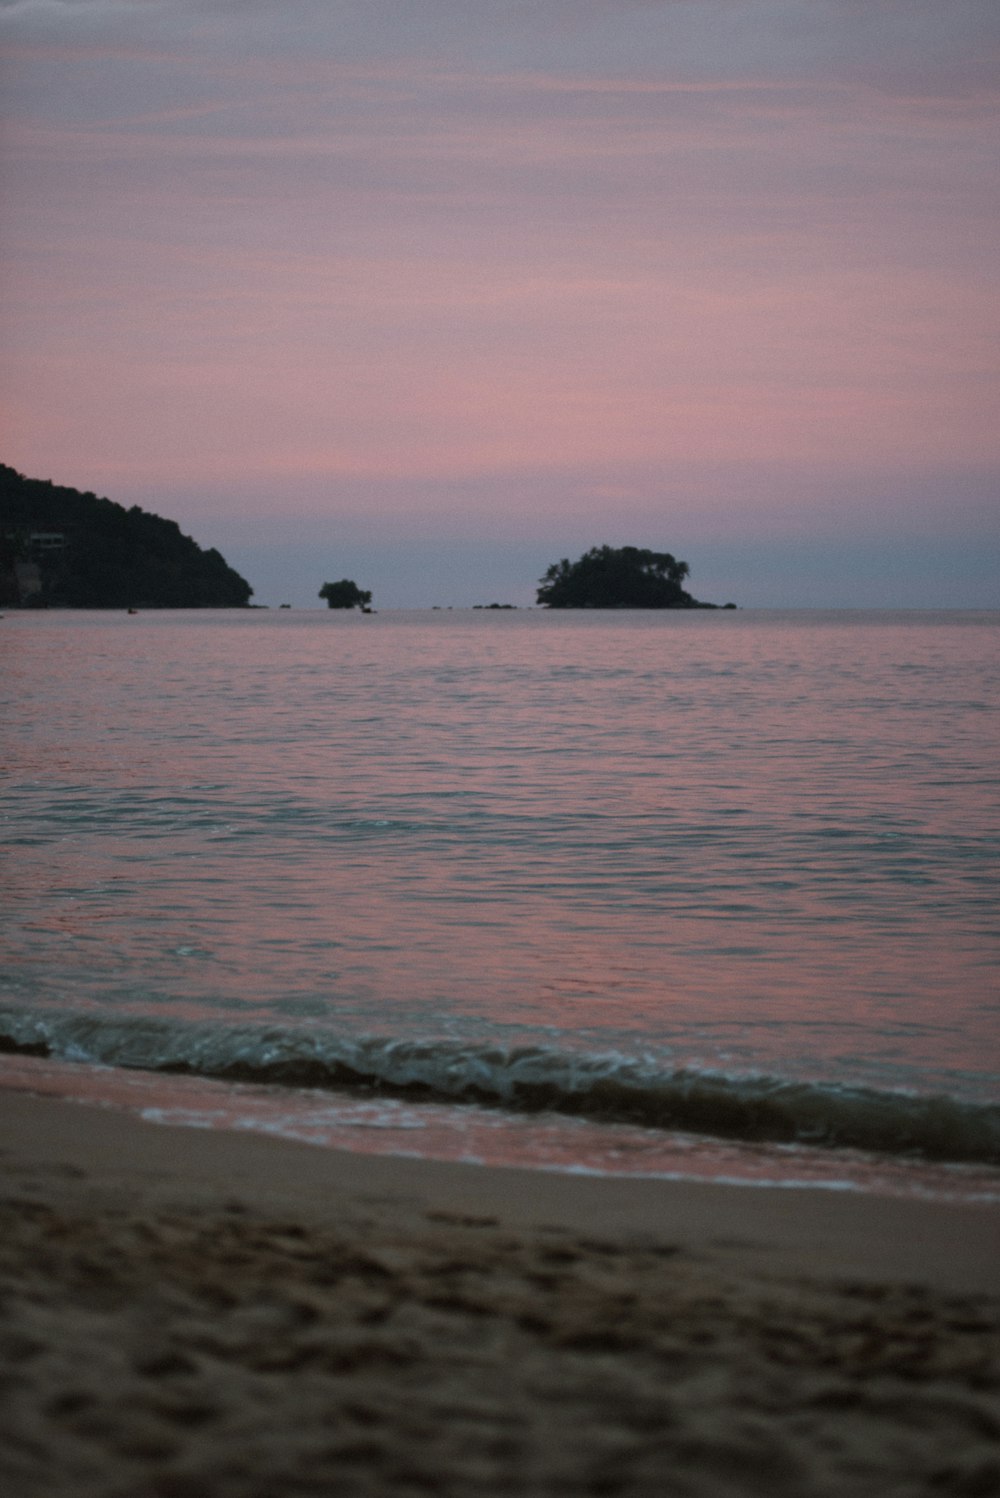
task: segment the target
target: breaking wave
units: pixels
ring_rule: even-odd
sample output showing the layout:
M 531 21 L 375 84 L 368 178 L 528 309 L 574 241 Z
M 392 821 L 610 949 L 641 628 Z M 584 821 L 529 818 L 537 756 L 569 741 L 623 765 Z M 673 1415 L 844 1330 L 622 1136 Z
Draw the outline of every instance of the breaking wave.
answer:
M 691 1068 L 667 1070 L 614 1054 L 582 1054 L 538 1046 L 503 1047 L 374 1036 L 342 1037 L 325 1031 L 271 1026 L 182 1026 L 146 1018 L 0 1011 L 0 1052 L 261 1084 L 384 1095 L 414 1100 L 475 1104 L 525 1112 L 549 1111 L 604 1122 L 754 1141 L 850 1148 L 943 1161 L 1000 1165 L 1000 1106 L 948 1097 L 762 1076 L 734 1076 Z

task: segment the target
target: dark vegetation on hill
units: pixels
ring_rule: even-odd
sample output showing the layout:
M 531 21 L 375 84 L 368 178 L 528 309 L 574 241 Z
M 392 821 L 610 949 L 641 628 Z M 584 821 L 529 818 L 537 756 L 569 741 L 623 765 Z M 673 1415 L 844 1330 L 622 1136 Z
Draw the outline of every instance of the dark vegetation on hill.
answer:
M 29 479 L 0 463 L 0 603 L 8 607 L 151 608 L 246 607 L 253 589 L 214 549 L 205 550 L 181 532 L 177 524 L 134 506 L 128 509 L 108 499 L 43 480 Z

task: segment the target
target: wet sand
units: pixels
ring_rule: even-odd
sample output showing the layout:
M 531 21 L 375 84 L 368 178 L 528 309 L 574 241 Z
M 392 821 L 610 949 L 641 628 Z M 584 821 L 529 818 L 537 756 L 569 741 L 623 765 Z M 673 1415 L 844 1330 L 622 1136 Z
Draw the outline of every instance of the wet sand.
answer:
M 23 1498 L 283 1498 L 287 1495 L 811 1495 L 991 1494 L 1000 1490 L 1000 1209 L 832 1193 L 566 1176 L 334 1153 L 265 1137 L 154 1127 L 115 1112 L 0 1092 L 0 1492 Z

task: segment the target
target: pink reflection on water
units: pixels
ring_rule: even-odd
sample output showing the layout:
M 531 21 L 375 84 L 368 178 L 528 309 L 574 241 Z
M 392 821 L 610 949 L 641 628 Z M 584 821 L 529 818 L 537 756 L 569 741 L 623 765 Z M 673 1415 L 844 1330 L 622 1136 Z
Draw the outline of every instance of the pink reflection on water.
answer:
M 493 1037 L 558 1034 L 560 1044 L 635 1049 L 647 1043 L 674 1060 L 888 1082 L 981 1073 L 984 1057 L 997 1054 L 995 891 L 963 847 L 997 824 L 994 749 L 985 729 L 994 636 L 960 629 L 795 626 L 730 619 L 374 619 L 345 626 L 320 614 L 314 621 L 132 619 L 127 629 L 88 620 L 18 621 L 20 716 L 7 737 L 31 835 L 19 848 L 7 938 L 12 970 L 39 975 L 40 1002 L 96 1003 L 199 1019 L 250 1013 L 388 1033 L 438 1033 L 456 1019 Z

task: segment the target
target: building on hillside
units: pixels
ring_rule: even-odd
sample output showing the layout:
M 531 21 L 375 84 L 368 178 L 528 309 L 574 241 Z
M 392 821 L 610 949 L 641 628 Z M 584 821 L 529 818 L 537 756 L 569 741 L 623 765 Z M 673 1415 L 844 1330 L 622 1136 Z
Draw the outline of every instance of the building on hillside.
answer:
M 34 531 L 29 533 L 28 542 L 32 554 L 47 553 L 64 550 L 67 544 L 65 532 Z

